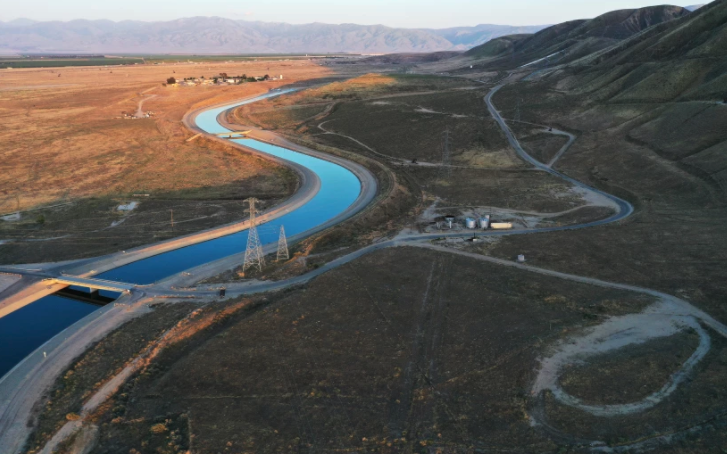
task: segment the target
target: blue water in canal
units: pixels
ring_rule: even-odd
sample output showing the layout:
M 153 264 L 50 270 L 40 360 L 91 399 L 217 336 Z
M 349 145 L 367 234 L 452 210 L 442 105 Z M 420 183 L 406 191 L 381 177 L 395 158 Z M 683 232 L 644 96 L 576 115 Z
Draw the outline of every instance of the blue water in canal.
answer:
M 99 307 L 51 295 L 43 298 L 0 319 L 0 377 L 6 373 L 25 357 L 48 340 L 74 323 L 97 309 Z
M 263 245 L 277 242 L 280 225 L 284 225 L 287 236 L 291 236 L 308 230 L 332 219 L 347 209 L 359 196 L 362 184 L 352 172 L 334 163 L 272 145 L 250 139 L 232 139 L 251 148 L 305 166 L 318 175 L 321 185 L 319 192 L 303 206 L 259 227 L 258 231 Z M 97 309 L 96 307 L 50 295 L 0 319 L 0 377 L 26 356 L 63 329 Z M 161 254 L 100 274 L 98 278 L 141 284 L 148 284 L 196 266 L 244 251 L 247 240 L 247 230 L 238 233 Z M 216 119 L 219 114 L 231 108 L 287 93 L 293 90 L 273 92 L 245 101 L 206 111 L 198 115 L 195 121 L 199 128 L 210 133 L 221 133 L 230 131 L 217 123 Z
M 280 226 L 284 225 L 287 236 L 291 236 L 303 232 L 328 221 L 347 209 L 357 198 L 361 190 L 361 184 L 357 177 L 347 169 L 328 161 L 250 139 L 233 139 L 232 141 L 283 159 L 297 163 L 310 169 L 317 174 L 321 182 L 320 191 L 305 205 L 266 224 L 261 225 L 258 230 L 263 245 L 277 242 Z M 202 264 L 244 251 L 247 240 L 247 230 L 239 233 L 172 251 L 127 265 L 98 275 L 99 278 L 140 284 L 152 283 L 163 278 Z M 229 110 L 229 106 L 206 111 L 198 115 L 195 122 L 199 128 L 209 133 L 222 133 L 230 131 L 218 124 L 216 118 L 222 111 Z M 235 105 L 241 105 L 261 99 L 257 98 Z

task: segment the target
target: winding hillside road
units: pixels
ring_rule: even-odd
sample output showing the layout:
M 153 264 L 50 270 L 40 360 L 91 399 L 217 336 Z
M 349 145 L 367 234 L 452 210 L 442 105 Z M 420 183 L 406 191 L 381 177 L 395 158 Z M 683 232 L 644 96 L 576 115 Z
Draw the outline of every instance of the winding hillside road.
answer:
M 644 312 L 611 319 L 585 333 L 576 334 L 556 347 L 550 357 L 543 359 L 531 393 L 537 396 L 549 389 L 560 402 L 597 414 L 601 413 L 620 414 L 638 411 L 655 405 L 674 390 L 709 347 L 708 343 L 669 380 L 660 391 L 641 402 L 608 408 L 591 408 L 581 405 L 577 398 L 564 393 L 557 383 L 560 370 L 573 361 L 589 355 L 600 354 L 656 337 L 671 335 L 676 331 L 702 324 L 727 338 L 727 327 L 686 301 L 653 290 L 533 267 L 495 258 L 428 244 L 430 240 L 446 237 L 464 237 L 472 233 L 459 232 L 448 234 L 410 234 L 373 244 L 332 261 L 309 273 L 282 281 L 225 284 L 228 297 L 279 290 L 303 284 L 320 275 L 369 253 L 385 248 L 406 246 L 427 248 L 438 252 L 462 255 L 474 259 L 576 282 L 642 293 L 654 297 L 657 301 Z M 144 303 L 154 297 L 203 300 L 211 300 L 217 296 L 217 288 L 213 286 L 181 288 L 230 268 L 231 264 L 239 264 L 239 254 L 206 264 L 151 285 L 139 286 L 112 305 L 96 312 L 49 341 L 42 349 L 51 353 L 47 358 L 39 358 L 40 348 L 0 381 L 0 453 L 17 453 L 30 431 L 26 424 L 33 406 L 69 363 L 95 340 L 100 338 L 130 318 L 145 311 Z M 547 172 L 584 190 L 598 194 L 612 202 L 616 212 L 608 218 L 578 225 L 514 231 L 481 232 L 480 236 L 497 236 L 579 229 L 599 226 L 620 221 L 632 214 L 634 210 L 629 202 L 589 186 L 553 169 L 550 165 L 539 162 L 526 153 L 492 102 L 492 98 L 505 84 L 493 88 L 485 98 L 488 109 L 519 156 L 539 170 Z M 537 408 L 530 414 L 533 423 L 548 427 L 544 412 Z M 640 329 L 626 336 L 619 329 L 637 324 Z M 284 146 L 295 145 L 268 136 L 268 139 Z M 89 269 L 100 262 L 83 263 L 78 269 Z M 367 205 L 374 198 L 369 192 L 361 201 Z M 7 271 L 23 275 L 23 269 L 15 266 Z M 53 269 L 34 272 L 52 273 Z M 55 437 L 55 444 L 64 437 Z M 565 146 L 558 156 L 565 152 Z

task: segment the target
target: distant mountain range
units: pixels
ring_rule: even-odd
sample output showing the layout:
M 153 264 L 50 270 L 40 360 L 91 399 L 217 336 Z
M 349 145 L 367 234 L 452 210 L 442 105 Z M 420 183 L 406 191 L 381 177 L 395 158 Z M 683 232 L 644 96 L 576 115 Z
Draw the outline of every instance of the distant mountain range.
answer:
M 442 29 L 413 29 L 393 28 L 380 25 L 332 24 L 315 23 L 302 25 L 243 21 L 216 17 L 193 17 L 163 22 L 88 20 L 37 22 L 26 19 L 18 19 L 8 22 L 0 22 L 0 50 L 27 53 L 37 52 L 148 53 L 318 53 L 340 52 L 363 53 L 428 52 L 451 50 L 465 50 L 500 36 L 518 33 L 535 33 L 546 26 L 524 26 L 483 25 Z

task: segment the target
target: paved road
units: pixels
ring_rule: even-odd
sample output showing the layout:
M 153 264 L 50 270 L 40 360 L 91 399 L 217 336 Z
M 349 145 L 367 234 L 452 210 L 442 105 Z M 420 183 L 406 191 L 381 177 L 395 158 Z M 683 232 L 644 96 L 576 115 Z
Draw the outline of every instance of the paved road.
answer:
M 441 234 L 414 234 L 376 243 L 330 262 L 321 267 L 306 274 L 283 281 L 227 284 L 228 296 L 265 292 L 303 284 L 320 275 L 354 260 L 364 255 L 384 248 L 404 246 L 422 247 L 444 253 L 456 254 L 483 261 L 580 283 L 636 292 L 650 295 L 670 304 L 669 308 L 683 316 L 694 317 L 727 338 L 727 327 L 685 301 L 657 291 L 635 286 L 604 281 L 592 278 L 567 274 L 520 264 L 510 261 L 433 245 L 425 242 L 432 239 L 455 236 L 459 237 L 471 235 L 465 232 Z M 552 166 L 574 141 L 574 136 L 547 165 L 534 159 L 525 152 L 493 104 L 491 99 L 503 85 L 498 85 L 488 94 L 485 100 L 492 115 L 506 134 L 508 140 L 520 157 L 538 169 L 547 172 L 576 186 L 604 197 L 613 202 L 618 209 L 617 213 L 607 219 L 571 226 L 511 231 L 501 231 L 479 232 L 479 236 L 497 236 L 580 229 L 608 224 L 624 219 L 633 213 L 633 207 L 629 202 L 584 184 L 553 169 Z M 212 286 L 202 286 L 196 289 L 172 290 L 167 281 L 157 284 L 145 287 L 144 292 L 149 296 L 176 296 L 182 298 L 207 299 L 216 297 L 217 289 Z M 0 448 L 2 444 L 3 428 L 0 426 Z
M 633 206 L 628 202 L 612 195 L 591 187 L 559 172 L 531 157 L 522 147 L 492 102 L 492 96 L 505 85 L 498 85 L 485 97 L 485 101 L 492 115 L 506 134 L 509 142 L 519 156 L 536 167 L 587 191 L 593 192 L 610 200 L 617 208 L 617 212 L 605 219 L 575 225 L 515 230 L 499 230 L 477 231 L 477 237 L 491 237 L 573 230 L 600 226 L 620 221 L 633 213 Z M 228 295 L 242 295 L 268 292 L 303 284 L 326 272 L 336 268 L 369 253 L 385 248 L 407 245 L 444 238 L 470 238 L 474 233 L 458 231 L 405 235 L 369 246 L 342 257 L 306 274 L 283 281 L 225 285 Z M 196 297 L 215 297 L 220 286 L 202 286 L 193 289 L 183 290 L 175 288 L 193 281 L 197 281 L 217 274 L 233 263 L 221 263 L 225 261 L 236 260 L 239 264 L 240 256 L 222 259 L 220 266 L 209 267 L 213 264 L 207 264 L 190 271 L 192 276 L 177 275 L 144 289 L 148 294 L 157 296 L 170 295 L 187 298 Z M 561 150 L 560 154 L 566 151 L 576 138 L 569 134 L 573 138 Z
M 139 303 L 147 298 L 144 287 L 136 286 L 129 294 L 122 297 L 115 303 L 94 312 L 54 337 L 26 358 L 0 380 L 0 454 L 14 454 L 20 450 L 29 433 L 27 425 L 34 404 L 51 385 L 59 374 L 94 341 L 101 338 L 139 312 Z M 20 283 L 24 284 L 26 279 L 32 279 L 38 288 L 20 288 L 16 285 L 11 286 L 15 293 L 6 298 L 0 292 L 0 297 L 8 310 L 11 306 L 15 309 L 36 300 L 26 294 L 30 289 L 41 297 L 62 287 L 48 289 L 46 284 L 37 282 L 39 278 L 61 277 L 62 268 L 69 273 L 88 276 L 157 254 L 233 233 L 248 228 L 245 221 L 130 251 L 126 251 L 95 259 L 64 263 L 57 266 L 38 265 L 29 270 L 27 266 L 19 267 L 2 267 L 9 272 L 24 276 Z M 356 200 L 348 209 L 331 220 L 297 236 L 308 235 L 344 221 L 364 209 L 376 196 L 377 180 L 365 167 L 347 160 L 308 149 L 266 133 L 260 139 L 333 162 L 346 168 L 356 175 L 361 182 L 361 192 Z M 320 181 L 314 173 L 306 168 L 285 160 L 279 159 L 235 143 L 224 141 L 228 144 L 290 167 L 301 175 L 302 185 L 291 199 L 260 216 L 270 220 L 304 204 L 316 194 L 320 187 Z M 186 114 L 183 121 L 193 130 L 199 131 L 194 125 L 194 118 L 202 109 Z M 209 134 L 211 140 L 222 140 Z
M 116 304 L 111 304 L 95 311 L 75 324 L 69 327 L 47 342 L 26 358 L 7 374 L 0 379 L 0 454 L 13 454 L 20 451 L 29 433 L 27 422 L 31 416 L 33 406 L 69 364 L 95 342 L 101 339 L 119 326 L 132 318 L 147 312 L 148 308 L 139 302 L 139 297 L 125 296 Z
M 32 361 L 38 361 L 36 352 L 18 366 L 15 370 L 0 381 L 0 419 L 0 452 L 14 453 L 19 445 L 19 440 L 24 439 L 27 433 L 24 423 L 35 401 L 72 358 L 70 354 L 58 355 L 56 360 L 48 362 L 42 370 L 32 366 Z M 322 274 L 352 261 L 366 254 L 385 248 L 406 245 L 425 247 L 443 252 L 473 255 L 477 259 L 524 269 L 574 281 L 609 287 L 638 291 L 660 296 L 668 296 L 646 289 L 529 267 L 494 258 L 470 254 L 425 244 L 427 240 L 452 236 L 469 236 L 469 233 L 458 232 L 454 234 L 429 234 L 405 236 L 371 245 L 328 263 L 309 273 L 279 282 L 264 282 L 248 284 L 227 284 L 228 296 L 266 292 L 303 284 Z M 496 236 L 579 229 L 603 225 L 624 219 L 634 211 L 632 205 L 626 201 L 589 186 L 565 175 L 534 159 L 525 152 L 493 104 L 491 99 L 503 85 L 498 85 L 486 96 L 485 101 L 492 115 L 506 134 L 508 140 L 520 157 L 538 169 L 549 173 L 585 190 L 594 192 L 612 201 L 619 208 L 617 213 L 605 219 L 572 226 L 512 231 L 497 231 L 483 232 L 479 235 Z M 100 313 L 112 310 L 111 309 L 94 312 L 87 322 L 85 318 L 73 328 L 75 340 L 64 341 L 58 337 L 51 340 L 48 344 L 58 343 L 59 351 L 81 353 L 91 338 L 97 339 L 117 325 L 114 321 L 121 322 L 125 317 L 109 317 L 115 320 L 103 320 L 103 327 L 95 327 L 86 335 L 81 334 L 90 329 L 91 318 L 98 319 Z M 137 303 L 140 298 L 157 296 L 204 299 L 210 299 L 216 297 L 217 289 L 211 286 L 190 290 L 173 290 L 169 281 L 138 289 L 126 298 Z M 375 192 L 375 181 L 367 188 L 360 209 L 373 199 Z M 34 372 L 35 381 L 24 382 L 21 378 L 30 372 Z M 701 315 L 702 320 L 715 327 L 715 322 L 706 314 Z M 281 146 L 289 146 L 284 141 L 267 137 Z
M 56 266 L 45 264 L 34 266 L 45 271 L 34 275 L 49 279 L 63 274 L 90 277 L 118 267 L 156 255 L 246 230 L 249 226 L 248 220 L 238 222 L 158 243 L 91 259 L 60 263 Z M 375 177 L 365 167 L 336 156 L 332 156 L 294 144 L 267 131 L 255 131 L 249 135 L 257 140 L 270 143 L 333 162 L 351 171 L 361 181 L 361 192 L 355 202 L 336 217 L 307 231 L 291 237 L 290 241 L 299 240 L 337 224 L 353 216 L 365 208 L 376 197 L 377 183 Z M 237 143 L 218 138 L 207 134 L 208 138 L 222 142 L 263 158 L 291 168 L 300 176 L 301 184 L 296 193 L 283 203 L 268 210 L 258 217 L 259 222 L 268 222 L 286 214 L 304 205 L 318 193 L 321 183 L 317 175 L 305 167 L 292 162 L 269 155 Z M 21 296 L 16 287 L 0 293 L 0 304 L 4 309 L 2 316 L 35 301 L 24 292 Z M 234 103 L 227 102 L 194 110 L 184 115 L 183 122 L 193 131 L 204 133 L 195 126 L 194 119 L 203 111 Z M 24 267 L 1 267 L 6 271 L 15 273 L 29 274 Z M 38 298 L 46 295 L 38 292 Z M 226 263 L 224 258 L 220 263 Z

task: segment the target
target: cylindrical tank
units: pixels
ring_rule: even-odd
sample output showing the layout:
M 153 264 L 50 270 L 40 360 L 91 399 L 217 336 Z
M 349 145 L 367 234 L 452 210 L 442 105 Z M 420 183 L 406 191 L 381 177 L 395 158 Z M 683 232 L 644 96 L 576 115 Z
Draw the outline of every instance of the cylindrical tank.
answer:
M 488 215 L 484 215 L 486 216 L 481 217 L 479 223 L 480 221 L 480 228 L 483 229 L 487 229 L 489 228 L 490 220 L 490 216 Z
M 471 218 L 466 218 L 465 224 L 467 229 L 475 229 L 476 227 L 476 223 L 475 219 Z
M 503 230 L 510 229 L 514 228 L 512 223 L 498 222 L 500 223 L 491 223 L 490 226 L 493 230 Z

